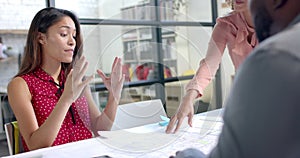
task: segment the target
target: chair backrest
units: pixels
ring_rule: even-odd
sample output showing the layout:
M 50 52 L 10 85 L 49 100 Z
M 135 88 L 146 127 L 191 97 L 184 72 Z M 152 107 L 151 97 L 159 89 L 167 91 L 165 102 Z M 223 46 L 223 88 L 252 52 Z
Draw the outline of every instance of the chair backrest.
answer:
M 165 116 L 166 116 L 166 113 L 163 107 L 163 105 L 160 99 L 154 99 L 156 100 L 152 100 L 136 102 L 120 105 L 118 107 L 115 120 L 111 130 L 116 130 L 130 128 L 139 126 L 147 124 L 155 123 L 161 121 L 162 121 L 160 115 Z
M 14 122 L 6 123 L 5 125 L 5 129 L 7 140 L 7 141 L 9 152 L 10 155 L 14 155 L 20 153 L 24 151 L 21 139 L 21 135 L 20 134 L 18 125 L 17 121 L 12 121 Z

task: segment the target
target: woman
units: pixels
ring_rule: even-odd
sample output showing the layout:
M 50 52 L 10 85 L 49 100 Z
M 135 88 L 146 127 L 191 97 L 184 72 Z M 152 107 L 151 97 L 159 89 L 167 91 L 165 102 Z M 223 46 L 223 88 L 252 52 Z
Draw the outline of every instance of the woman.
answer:
M 196 74 L 186 87 L 186 93 L 183 97 L 179 107 L 176 114 L 172 117 L 168 126 L 166 130 L 166 133 L 177 132 L 182 123 L 183 120 L 187 115 L 188 119 L 188 124 L 192 127 L 192 118 L 194 113 L 193 104 L 194 99 L 202 96 L 203 91 L 215 75 L 216 72 L 222 59 L 222 56 L 227 45 L 229 54 L 236 70 L 241 64 L 253 49 L 258 43 L 253 26 L 254 26 L 247 5 L 247 0 L 233 0 L 228 3 L 232 4 L 233 11 L 227 15 L 223 17 L 218 18 L 215 26 L 212 33 L 207 52 L 206 56 L 201 62 Z M 176 129 L 173 128 L 176 123 Z
M 122 74 L 120 58 L 115 58 L 112 68 L 112 72 L 110 77 L 106 77 L 101 70 L 97 70 L 109 92 L 108 103 L 103 113 L 100 113 L 93 101 L 88 85 L 92 79 L 92 76 L 84 78 L 84 75 L 87 69 L 88 63 L 82 53 L 82 36 L 79 22 L 77 18 L 72 12 L 65 10 L 53 8 L 46 8 L 39 11 L 35 16 L 29 29 L 24 57 L 20 70 L 8 85 L 8 96 L 9 102 L 16 117 L 22 137 L 25 151 L 63 144 L 71 142 L 90 138 L 94 135 L 97 135 L 97 130 L 110 130 L 114 120 L 124 80 L 124 76 Z

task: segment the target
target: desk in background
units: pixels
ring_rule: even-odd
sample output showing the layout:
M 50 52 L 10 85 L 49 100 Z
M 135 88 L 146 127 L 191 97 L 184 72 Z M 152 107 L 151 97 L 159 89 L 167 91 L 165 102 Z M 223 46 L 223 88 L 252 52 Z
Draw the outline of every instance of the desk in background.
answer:
M 17 74 L 19 67 L 18 61 L 18 57 L 14 56 L 4 59 L 0 60 L 0 99 L 1 97 L 0 104 L 0 140 L 6 137 L 5 136 L 3 125 L 5 122 L 6 110 L 5 112 L 6 107 L 3 107 L 7 105 L 2 101 L 8 98 L 4 98 L 7 96 L 7 90 L 6 88 L 10 80 Z
M 0 140 L 6 139 L 4 127 L 5 122 L 6 123 L 11 122 L 16 120 L 13 112 L 8 102 L 8 98 L 7 91 L 6 87 L 1 87 L 0 85 Z
M 188 127 L 187 124 L 176 134 L 165 134 L 165 127 L 158 125 L 158 123 L 146 125 L 125 130 L 100 132 L 101 136 L 94 138 L 67 144 L 37 150 L 12 156 L 11 157 L 19 158 L 34 157 L 36 158 L 41 157 L 45 158 L 49 157 L 58 157 L 63 158 L 68 157 L 77 158 L 85 158 L 83 157 L 95 158 L 102 155 L 106 155 L 118 158 L 130 158 L 135 157 L 144 158 L 163 157 L 167 158 L 171 155 L 175 155 L 176 151 L 191 147 L 202 150 L 205 154 L 209 153 L 216 144 L 223 125 L 222 114 L 223 109 L 221 109 L 195 115 L 193 118 L 193 128 Z
M 5 96 L 6 98 L 7 94 L 7 89 L 5 88 L 0 86 L 0 140 L 5 139 L 4 124 L 4 118 L 3 114 L 5 113 L 2 112 L 3 108 L 2 102 Z
M 190 81 L 191 80 L 186 80 L 188 81 L 183 81 L 167 83 L 165 85 L 166 95 L 166 106 L 167 114 L 169 117 L 173 116 L 176 112 L 181 102 L 182 97 L 184 96 L 186 92 L 185 88 L 186 86 Z M 203 95 L 199 98 L 194 101 L 195 112 L 199 111 L 207 111 L 207 109 L 212 100 L 213 86 L 213 82 L 211 82 L 204 90 Z M 200 108 L 202 109 L 204 110 L 200 110 Z

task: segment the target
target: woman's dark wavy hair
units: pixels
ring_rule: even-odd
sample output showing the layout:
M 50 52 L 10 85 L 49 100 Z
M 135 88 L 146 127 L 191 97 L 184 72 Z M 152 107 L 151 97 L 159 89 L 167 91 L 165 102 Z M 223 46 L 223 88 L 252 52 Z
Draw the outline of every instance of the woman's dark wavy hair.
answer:
M 49 7 L 41 10 L 36 14 L 32 21 L 28 32 L 27 39 L 25 47 L 24 56 L 21 64 L 20 69 L 16 76 L 20 76 L 31 72 L 38 67 L 42 65 L 43 61 L 42 60 L 42 50 L 41 45 L 38 38 L 39 33 L 47 33 L 48 29 L 53 25 L 60 21 L 62 18 L 67 16 L 71 18 L 75 24 L 76 30 L 76 45 L 74 50 L 73 59 L 71 63 L 62 63 L 62 69 L 66 72 L 65 75 L 67 75 L 71 69 L 76 58 L 80 57 L 82 53 L 83 48 L 82 47 L 82 37 L 80 28 L 80 24 L 76 15 L 70 11 L 51 7 Z

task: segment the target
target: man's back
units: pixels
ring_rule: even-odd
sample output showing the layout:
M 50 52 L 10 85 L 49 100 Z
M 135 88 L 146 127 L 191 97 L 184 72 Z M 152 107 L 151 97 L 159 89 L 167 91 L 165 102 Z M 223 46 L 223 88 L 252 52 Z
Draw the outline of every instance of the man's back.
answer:
M 300 76 L 300 44 L 299 40 L 300 36 L 300 17 L 299 15 L 296 24 L 262 42 L 248 58 L 239 70 L 233 87 L 230 95 L 226 103 L 224 117 L 224 126 L 217 146 L 210 155 L 211 158 L 217 158 L 221 157 L 230 158 L 258 158 L 262 157 L 267 158 L 271 157 L 290 158 L 300 156 Z

